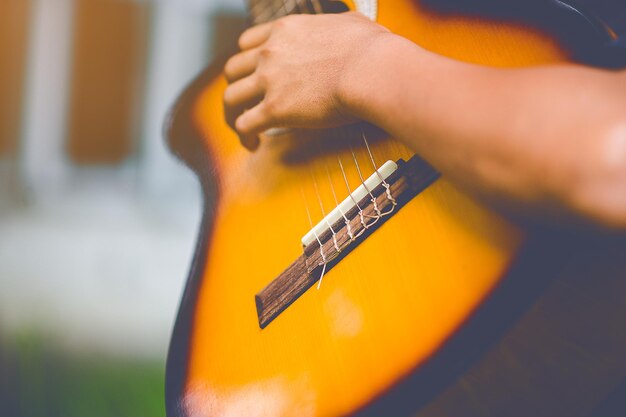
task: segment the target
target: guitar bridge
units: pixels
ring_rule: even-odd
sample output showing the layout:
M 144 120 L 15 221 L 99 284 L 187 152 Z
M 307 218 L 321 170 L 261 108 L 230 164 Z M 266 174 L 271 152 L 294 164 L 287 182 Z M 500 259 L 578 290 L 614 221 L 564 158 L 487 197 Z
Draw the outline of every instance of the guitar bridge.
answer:
M 264 328 L 343 258 L 390 218 L 409 201 L 425 189 L 439 177 L 439 173 L 419 157 L 415 156 L 408 161 L 388 161 L 371 176 L 345 200 L 302 238 L 304 253 L 299 257 L 281 274 L 255 296 L 259 326 Z
M 387 181 L 390 176 L 398 169 L 398 165 L 392 161 L 388 161 L 366 180 L 332 211 L 306 234 L 301 240 L 303 247 L 305 248 L 319 240 L 319 236 L 324 235 L 327 231 L 334 235 L 334 230 L 333 225 L 343 220 L 348 227 L 348 233 L 353 241 L 354 233 L 349 225 L 350 219 L 349 214 L 356 209 L 363 221 L 363 226 L 367 227 L 361 206 L 359 202 L 370 196 L 370 202 L 374 207 L 378 218 L 391 213 L 397 204 L 394 197 L 390 194 L 390 186 Z M 372 191 L 378 189 L 381 185 L 385 188 L 388 201 L 391 204 L 392 208 L 384 212 L 380 209 Z

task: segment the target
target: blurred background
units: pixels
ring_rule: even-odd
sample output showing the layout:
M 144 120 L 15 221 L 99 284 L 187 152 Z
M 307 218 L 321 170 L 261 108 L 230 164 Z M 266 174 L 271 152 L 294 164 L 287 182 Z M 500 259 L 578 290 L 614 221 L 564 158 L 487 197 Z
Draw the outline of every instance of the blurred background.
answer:
M 200 190 L 192 174 L 168 154 L 161 131 L 167 110 L 185 85 L 215 56 L 230 46 L 245 24 L 243 0 L 0 0 L 0 417 L 63 416 L 164 416 L 163 401 L 164 368 L 169 336 L 191 257 L 200 217 Z

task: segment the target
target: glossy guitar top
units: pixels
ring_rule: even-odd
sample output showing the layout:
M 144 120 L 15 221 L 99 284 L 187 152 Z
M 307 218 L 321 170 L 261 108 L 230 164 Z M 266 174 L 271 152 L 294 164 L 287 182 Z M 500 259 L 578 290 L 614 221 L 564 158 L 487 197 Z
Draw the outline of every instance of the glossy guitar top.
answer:
M 554 273 L 556 267 L 545 260 L 559 257 L 546 252 L 549 242 L 531 243 L 527 233 L 441 179 L 416 196 L 328 272 L 319 288 L 306 291 L 264 329 L 260 329 L 255 296 L 302 254 L 302 237 L 349 193 L 336 158 L 342 160 L 351 191 L 360 184 L 359 168 L 368 176 L 374 171 L 365 148 L 355 149 L 356 163 L 346 143 L 361 146 L 361 129 L 318 132 L 324 145 L 306 147 L 310 133 L 293 131 L 265 138 L 256 153 L 246 152 L 223 120 L 222 96 L 226 84 L 221 76 L 207 73 L 190 87 L 173 113 L 171 139 L 173 148 L 196 170 L 205 190 L 205 213 L 195 259 L 173 336 L 168 365 L 167 396 L 168 416 L 302 416 L 379 415 L 382 408 L 388 416 L 425 404 L 477 356 L 477 346 L 487 345 L 498 333 L 471 333 L 491 299 L 506 300 L 507 282 L 531 274 L 537 279 Z M 377 21 L 430 50 L 465 61 L 504 67 L 546 64 L 567 60 L 567 53 L 544 31 L 510 21 L 434 11 L 415 1 L 385 0 L 378 4 Z M 372 142 L 373 158 L 379 162 L 411 158 L 411 152 L 391 138 Z M 413 406 L 391 406 L 399 398 Z M 510 301 L 520 308 L 527 303 Z

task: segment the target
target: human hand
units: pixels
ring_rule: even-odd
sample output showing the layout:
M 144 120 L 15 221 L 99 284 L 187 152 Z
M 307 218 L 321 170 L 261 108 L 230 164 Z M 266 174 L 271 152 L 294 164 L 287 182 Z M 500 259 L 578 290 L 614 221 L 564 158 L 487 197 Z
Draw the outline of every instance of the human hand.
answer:
M 389 34 L 388 30 L 368 19 L 360 13 L 317 15 L 293 15 L 248 29 L 240 37 L 239 44 L 242 51 L 231 58 L 225 65 L 225 76 L 230 84 L 223 95 L 227 123 L 236 130 L 243 145 L 252 150 L 259 146 L 259 134 L 273 127 L 306 128 L 323 128 L 337 126 L 357 121 L 343 105 L 342 86 L 349 79 L 350 74 L 377 39 Z

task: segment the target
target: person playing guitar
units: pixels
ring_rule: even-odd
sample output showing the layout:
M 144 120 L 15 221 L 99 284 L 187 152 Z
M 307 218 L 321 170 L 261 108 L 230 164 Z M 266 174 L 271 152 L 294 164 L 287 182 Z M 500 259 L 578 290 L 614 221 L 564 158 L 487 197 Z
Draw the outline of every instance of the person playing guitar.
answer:
M 168 417 L 340 417 L 400 416 L 439 417 L 600 417 L 617 402 L 626 410 L 626 255 L 626 69 L 626 52 L 618 30 L 563 0 L 494 1 L 418 0 L 347 0 L 342 8 L 359 11 L 331 14 L 338 2 L 319 0 L 248 0 L 252 26 L 239 37 L 240 52 L 207 68 L 180 96 L 166 124 L 170 148 L 197 173 L 204 193 L 204 213 L 194 258 L 171 341 L 167 367 L 166 402 Z
M 238 133 L 242 144 L 252 151 L 258 146 L 260 133 L 274 127 L 315 128 L 331 127 L 362 121 L 375 124 L 406 144 L 450 179 L 483 195 L 506 200 L 511 204 L 555 218 L 565 216 L 604 227 L 626 230 L 626 70 L 616 71 L 601 70 L 573 64 L 519 69 L 498 69 L 459 62 L 428 51 L 357 13 L 323 15 L 294 15 L 253 27 L 242 34 L 238 42 L 242 51 L 231 58 L 225 66 L 225 75 L 230 84 L 224 94 L 227 121 Z

